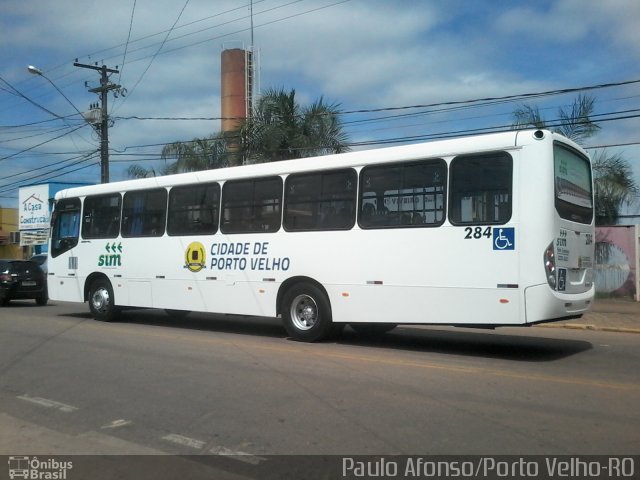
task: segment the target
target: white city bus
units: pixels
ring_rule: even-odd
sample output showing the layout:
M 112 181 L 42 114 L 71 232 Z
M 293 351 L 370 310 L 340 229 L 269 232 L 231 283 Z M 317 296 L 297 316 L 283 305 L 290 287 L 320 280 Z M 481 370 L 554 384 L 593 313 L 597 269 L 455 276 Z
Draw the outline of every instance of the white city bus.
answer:
M 123 307 L 161 308 L 174 313 L 195 311 L 281 317 L 289 336 L 301 341 L 318 341 L 336 333 L 346 322 L 357 330 L 387 330 L 398 324 L 442 324 L 483 327 L 525 325 L 579 316 L 589 309 L 593 299 L 594 215 L 591 163 L 585 151 L 566 138 L 542 129 L 492 134 L 397 147 L 189 173 L 68 189 L 58 193 L 52 218 L 49 270 L 49 296 L 55 300 L 87 302 L 96 319 L 112 321 Z

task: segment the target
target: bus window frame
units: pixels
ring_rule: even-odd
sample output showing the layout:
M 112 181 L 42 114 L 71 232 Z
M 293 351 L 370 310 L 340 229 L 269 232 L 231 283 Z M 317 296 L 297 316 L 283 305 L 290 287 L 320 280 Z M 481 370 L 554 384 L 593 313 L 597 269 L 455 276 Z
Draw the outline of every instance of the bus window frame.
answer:
M 574 148 L 562 142 L 554 141 L 553 146 L 553 162 L 554 170 L 553 174 L 554 180 L 554 206 L 557 213 L 561 218 L 574 222 L 588 225 L 592 223 L 595 215 L 595 206 L 593 196 L 593 181 L 592 166 L 590 160 Z M 558 191 L 556 170 L 557 166 L 556 161 L 556 148 L 560 148 L 566 151 L 585 162 L 588 166 L 590 191 L 591 207 L 585 207 L 563 200 L 558 197 Z
M 487 152 L 460 155 L 453 158 L 449 166 L 449 171 L 448 218 L 450 223 L 455 226 L 503 225 L 509 223 L 513 216 L 514 166 L 513 156 L 509 152 L 502 150 Z M 482 161 L 482 159 L 493 159 L 502 157 L 508 161 L 508 170 L 509 184 L 506 193 L 508 196 L 508 214 L 504 218 L 500 218 L 496 220 L 488 220 L 485 218 L 478 220 L 462 221 L 462 207 L 459 208 L 454 200 L 454 196 L 464 192 L 465 190 L 459 190 L 456 183 L 457 178 L 460 174 L 455 172 L 461 162 L 470 159 L 476 159 Z M 466 190 L 468 192 L 478 192 L 489 193 L 497 191 L 484 188 L 479 188 L 476 186 L 475 190 Z M 489 178 L 493 176 L 486 175 L 481 178 Z M 477 194 L 473 196 L 466 196 L 469 198 L 476 198 Z M 454 215 L 459 215 L 461 218 L 454 218 Z M 475 178 L 480 177 L 476 173 Z M 493 193 L 494 197 L 498 193 Z M 493 208 L 496 208 L 495 203 Z
M 89 195 L 84 198 L 82 202 L 82 212 L 81 233 L 82 239 L 113 239 L 118 237 L 120 233 L 123 199 L 119 191 L 114 193 Z M 87 211 L 87 200 L 100 199 L 111 197 L 118 197 L 118 216 L 116 221 L 111 223 L 111 225 L 115 225 L 116 229 L 115 234 L 111 234 L 107 236 L 103 235 L 96 235 L 88 234 L 85 230 Z
M 367 165 L 360 170 L 359 175 L 358 206 L 358 224 L 361 229 L 369 230 L 380 229 L 415 228 L 437 228 L 445 223 L 447 216 L 447 210 L 449 169 L 445 160 L 438 157 L 430 158 L 407 160 L 401 161 Z M 438 168 L 440 168 L 444 177 L 439 184 L 434 184 L 429 187 L 422 187 L 423 189 L 428 188 L 442 188 L 442 191 L 426 192 L 418 193 L 418 195 L 434 195 L 434 199 L 435 207 L 432 212 L 442 212 L 442 219 L 432 222 L 414 223 L 413 218 L 411 223 L 403 223 L 369 224 L 364 223 L 365 189 L 365 176 L 368 170 L 387 168 L 399 168 L 401 183 L 405 180 L 403 169 L 421 165 Z M 395 196 L 399 199 L 404 196 L 409 196 L 413 194 L 402 194 L 399 187 Z M 438 209 L 437 200 L 438 195 L 442 201 L 442 205 Z M 401 219 L 399 208 L 397 212 L 396 216 Z M 411 211 L 414 214 L 419 211 L 415 209 Z M 417 196 L 414 191 L 413 196 Z
M 123 196 L 122 204 L 121 223 L 120 230 L 122 238 L 139 238 L 162 237 L 166 231 L 168 194 L 167 189 L 163 187 L 149 189 L 133 190 L 126 191 Z M 164 193 L 164 198 L 163 217 L 162 222 L 157 225 L 157 230 L 153 230 L 149 233 L 142 234 L 140 233 L 131 233 L 134 229 L 133 224 L 136 220 L 135 218 L 130 220 L 127 215 L 130 212 L 126 212 L 128 197 L 132 197 L 138 195 L 145 195 L 142 212 L 134 212 L 137 207 L 132 206 L 131 216 L 137 215 L 145 219 L 151 212 L 147 210 L 148 201 L 146 196 L 155 193 Z M 125 229 L 125 222 L 127 222 L 127 227 L 131 221 L 131 227 Z M 143 219 L 142 227 L 145 228 Z
M 343 230 L 351 230 L 354 226 L 356 222 L 358 199 L 358 172 L 352 167 L 346 167 L 329 170 L 312 171 L 289 174 L 285 180 L 284 185 L 284 196 L 282 214 L 282 226 L 285 231 L 290 232 L 340 231 Z M 312 177 L 314 176 L 320 176 L 319 195 L 316 195 L 307 201 L 302 201 L 294 202 L 294 205 L 299 204 L 312 204 L 312 209 L 316 212 L 311 215 L 317 219 L 315 227 L 306 228 L 298 228 L 288 223 L 287 218 L 290 210 L 291 182 L 298 180 L 305 177 Z M 327 226 L 322 224 L 318 210 L 322 204 L 334 202 L 347 202 L 351 200 L 352 211 L 346 223 L 342 226 Z M 340 194 L 345 195 L 339 199 L 327 197 L 323 197 L 323 189 L 325 185 L 325 176 L 342 174 L 350 176 L 345 180 L 353 183 L 351 195 L 347 189 Z M 350 194 L 351 198 L 346 198 Z
M 255 177 L 236 180 L 229 180 L 224 183 L 222 187 L 219 229 L 222 234 L 229 234 L 275 233 L 282 228 L 283 199 L 283 187 L 284 183 L 281 175 L 268 175 L 270 176 Z M 259 188 L 261 183 L 266 184 L 274 181 L 278 183 L 279 196 L 275 198 L 270 197 L 259 203 L 256 203 L 256 186 Z M 262 227 L 267 226 L 268 228 L 261 228 L 257 227 L 259 218 L 263 213 L 258 214 L 257 209 L 263 209 L 269 206 L 274 207 L 278 207 L 278 213 L 273 215 L 274 221 L 267 224 L 263 223 Z M 251 184 L 251 196 L 246 198 L 235 197 L 235 191 L 231 196 L 232 200 L 235 204 L 229 202 L 229 190 L 243 184 Z M 239 211 L 246 209 L 251 213 L 247 216 L 244 216 L 244 222 L 231 222 L 227 217 L 227 209 L 232 209 Z M 245 229 L 236 229 L 237 224 L 244 224 L 249 227 Z M 270 204 L 266 203 L 270 198 L 277 201 Z M 278 221 L 274 222 L 277 216 Z M 231 226 L 235 228 L 228 228 Z
M 219 182 L 207 182 L 203 183 L 173 186 L 169 191 L 167 207 L 166 224 L 166 232 L 168 236 L 183 236 L 206 235 L 214 235 L 220 230 L 220 215 L 221 207 L 222 189 Z M 182 204 L 182 210 L 175 210 L 175 205 L 172 206 L 172 201 L 175 197 L 176 193 L 184 190 L 187 191 L 196 188 L 202 188 L 206 189 L 214 187 L 215 203 L 209 207 L 213 209 L 212 228 L 198 231 L 194 229 L 187 232 L 183 230 L 181 231 L 176 231 L 176 226 L 172 219 L 176 212 L 184 214 L 190 211 L 188 207 L 193 206 Z M 197 211 L 203 211 L 202 208 Z M 200 206 L 204 206 L 201 202 Z M 205 198 L 207 194 L 205 191 Z

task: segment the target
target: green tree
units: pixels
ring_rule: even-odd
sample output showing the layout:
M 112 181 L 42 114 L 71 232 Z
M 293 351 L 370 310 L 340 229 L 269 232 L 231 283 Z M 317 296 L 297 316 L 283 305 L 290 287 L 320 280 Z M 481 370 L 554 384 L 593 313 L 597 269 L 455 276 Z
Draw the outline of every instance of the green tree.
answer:
M 222 134 L 219 134 L 203 139 L 196 138 L 189 142 L 174 142 L 163 147 L 161 155 L 165 161 L 171 159 L 175 161 L 169 165 L 168 173 L 180 173 L 220 168 L 228 166 L 227 138 Z
M 579 95 L 577 99 L 573 101 L 570 111 L 561 106 L 557 111 L 558 121 L 550 122 L 545 121 L 537 106 L 523 105 L 513 112 L 514 119 L 513 126 L 515 129 L 531 127 L 543 129 L 549 129 L 558 133 L 578 143 L 596 134 L 600 127 L 593 122 L 590 117 L 592 115 L 595 101 L 595 97 Z
M 634 203 L 640 192 L 638 185 L 634 179 L 632 169 L 628 162 L 620 154 L 610 155 L 604 150 L 599 150 L 592 156 L 594 177 L 596 220 L 597 225 L 614 225 L 618 219 L 623 207 Z
M 128 168 L 128 176 L 132 178 L 145 178 L 171 174 L 219 168 L 228 166 L 227 138 L 222 133 L 204 139 L 196 138 L 188 142 L 174 142 L 163 147 L 160 157 L 165 161 L 165 165 L 158 171 L 152 167 L 146 168 L 136 164 L 132 165 Z
M 161 169 L 157 171 L 152 167 L 146 168 L 137 164 L 135 164 L 128 167 L 127 172 L 128 176 L 131 178 L 137 179 L 154 177 L 168 174 L 167 167 L 166 165 Z
M 347 143 L 348 138 L 339 119 L 339 104 L 327 104 L 322 97 L 309 106 L 302 106 L 295 100 L 295 89 L 287 92 L 283 89 L 269 89 L 259 99 L 251 117 L 241 126 L 239 131 L 241 142 L 239 152 L 246 163 L 259 163 L 344 152 L 349 150 Z
M 283 90 L 269 89 L 260 98 L 251 118 L 242 123 L 235 132 L 219 133 L 203 139 L 196 138 L 189 142 L 174 142 L 164 146 L 161 155 L 165 162 L 165 166 L 159 170 L 133 165 L 128 168 L 128 175 L 132 178 L 143 178 L 169 174 L 218 168 L 247 163 L 258 163 L 343 152 L 348 151 L 348 137 L 341 126 L 338 104 L 327 104 L 322 97 L 309 106 L 302 106 L 297 103 L 294 89 L 287 93 Z
M 619 154 L 611 155 L 605 150 L 601 150 L 592 156 L 592 165 L 594 177 L 594 186 L 596 225 L 614 224 L 620 216 L 623 206 L 631 204 L 636 200 L 640 190 L 633 176 L 633 172 L 627 160 Z M 558 109 L 558 120 L 551 122 L 547 122 L 540 113 L 538 107 L 523 105 L 513 112 L 514 121 L 512 126 L 517 129 L 530 127 L 541 128 L 547 128 L 579 143 L 599 132 L 600 127 L 591 120 L 595 101 L 595 97 L 579 95 L 572 105 L 570 111 L 563 108 Z

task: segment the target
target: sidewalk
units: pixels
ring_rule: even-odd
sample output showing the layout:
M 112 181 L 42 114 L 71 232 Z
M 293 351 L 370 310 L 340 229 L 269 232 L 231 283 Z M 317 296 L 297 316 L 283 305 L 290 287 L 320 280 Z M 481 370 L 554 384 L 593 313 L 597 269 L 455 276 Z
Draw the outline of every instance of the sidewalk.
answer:
M 541 324 L 540 327 L 563 328 L 588 329 L 605 331 L 609 331 L 631 333 L 636 333 L 640 334 L 640 303 L 629 299 L 609 299 L 595 298 L 592 310 L 581 318 L 572 320 L 554 322 L 547 324 Z

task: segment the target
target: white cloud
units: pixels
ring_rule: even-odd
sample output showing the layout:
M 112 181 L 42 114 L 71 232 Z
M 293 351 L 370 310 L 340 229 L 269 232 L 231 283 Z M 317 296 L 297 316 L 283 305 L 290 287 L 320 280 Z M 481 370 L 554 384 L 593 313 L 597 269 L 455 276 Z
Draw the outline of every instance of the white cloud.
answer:
M 620 48 L 635 56 L 640 56 L 640 3 L 635 0 L 604 0 L 594 1 L 572 0 L 563 0 L 548 4 L 540 3 L 510 8 L 497 17 L 496 25 L 500 31 L 515 36 L 525 37 L 530 41 L 535 41 L 541 44 L 559 43 L 559 48 L 574 42 L 595 42 L 610 41 Z

